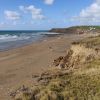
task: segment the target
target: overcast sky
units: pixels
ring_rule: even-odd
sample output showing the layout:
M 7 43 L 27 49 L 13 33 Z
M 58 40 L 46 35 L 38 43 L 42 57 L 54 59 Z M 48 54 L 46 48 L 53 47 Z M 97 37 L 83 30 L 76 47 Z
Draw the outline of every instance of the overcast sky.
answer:
M 99 25 L 100 23 L 100 0 L 1 0 L 0 3 L 0 30 L 45 30 L 50 29 L 56 27 L 66 27 L 76 25 Z

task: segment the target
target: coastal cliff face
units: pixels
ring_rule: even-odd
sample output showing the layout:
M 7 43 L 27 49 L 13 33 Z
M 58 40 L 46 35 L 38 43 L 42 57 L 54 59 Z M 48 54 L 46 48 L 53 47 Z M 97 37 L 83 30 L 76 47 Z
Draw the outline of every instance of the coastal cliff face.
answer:
M 100 32 L 100 26 L 74 26 L 76 27 L 63 28 L 54 28 L 49 31 L 50 32 L 62 33 L 71 34 L 80 34 L 92 32 Z
M 77 33 L 76 29 L 68 28 L 55 28 L 51 30 L 50 31 L 50 32 L 63 33 Z

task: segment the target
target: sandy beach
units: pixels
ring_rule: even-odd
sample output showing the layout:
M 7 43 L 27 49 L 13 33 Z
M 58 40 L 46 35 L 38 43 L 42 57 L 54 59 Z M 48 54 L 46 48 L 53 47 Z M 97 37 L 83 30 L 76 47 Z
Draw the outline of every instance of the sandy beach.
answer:
M 0 100 L 8 100 L 10 99 L 9 92 L 13 90 L 12 89 L 22 85 L 24 84 L 25 85 L 30 84 L 30 85 L 35 81 L 32 79 L 32 75 L 39 73 L 49 68 L 53 61 L 53 60 L 60 56 L 63 56 L 71 45 L 72 41 L 75 41 L 83 38 L 87 36 L 83 35 L 62 35 L 60 36 L 54 37 L 45 39 L 45 40 L 34 43 L 26 46 L 11 50 L 2 52 L 0 52 Z
M 100 0 L 62 0 L 64 1 L 58 0 L 1 0 L 0 3 L 0 100 L 100 100 Z

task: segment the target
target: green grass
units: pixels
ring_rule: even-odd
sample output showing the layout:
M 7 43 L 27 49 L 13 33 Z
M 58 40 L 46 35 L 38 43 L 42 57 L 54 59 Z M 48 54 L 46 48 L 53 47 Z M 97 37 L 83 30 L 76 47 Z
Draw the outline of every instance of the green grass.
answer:
M 90 27 L 97 29 L 100 29 L 100 26 L 74 26 L 70 28 L 74 28 L 77 29 L 75 28 L 82 29 L 90 29 Z
M 76 73 L 74 74 L 75 73 L 67 75 L 66 75 L 62 77 L 60 77 L 56 79 L 51 80 L 51 81 L 47 86 L 46 85 L 44 89 L 40 90 L 40 93 L 38 94 L 43 95 L 40 98 L 40 100 L 99 100 L 100 96 L 100 76 L 98 75 L 91 75 L 79 74 L 78 76 L 78 72 L 76 75 Z
M 74 42 L 71 44 L 77 45 L 78 44 L 83 45 L 89 48 L 96 48 L 94 47 L 100 48 L 100 36 L 95 37 L 97 38 L 93 37 L 89 37 L 88 39 L 84 39 L 80 41 Z

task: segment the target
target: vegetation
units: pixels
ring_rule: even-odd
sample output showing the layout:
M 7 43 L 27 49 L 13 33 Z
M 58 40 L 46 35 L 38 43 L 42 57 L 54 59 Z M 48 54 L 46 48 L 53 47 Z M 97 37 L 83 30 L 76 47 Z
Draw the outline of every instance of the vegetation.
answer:
M 99 33 L 100 31 L 100 26 L 72 26 L 74 27 L 62 28 L 54 28 L 50 30 L 50 32 L 54 32 L 66 34 L 85 34 L 83 33 L 87 34 L 92 33 L 96 33 L 94 32 Z
M 54 61 L 53 67 L 54 66 L 56 67 L 52 69 L 52 68 L 47 72 L 42 75 L 38 79 L 39 85 L 35 87 L 27 88 L 24 87 L 24 90 L 22 90 L 18 92 L 14 95 L 15 100 L 100 100 L 100 36 L 95 36 L 97 37 L 91 37 L 87 39 L 85 39 L 81 41 L 72 43 L 72 47 L 70 51 L 68 51 L 67 55 L 64 57 L 60 57 L 60 59 Z M 57 61 L 57 65 L 56 63 Z M 83 60 L 84 59 L 86 60 Z
M 85 29 L 89 29 L 91 27 L 91 28 L 100 29 L 100 26 L 85 26 L 87 25 L 83 26 L 74 26 L 70 28 L 76 28 Z

